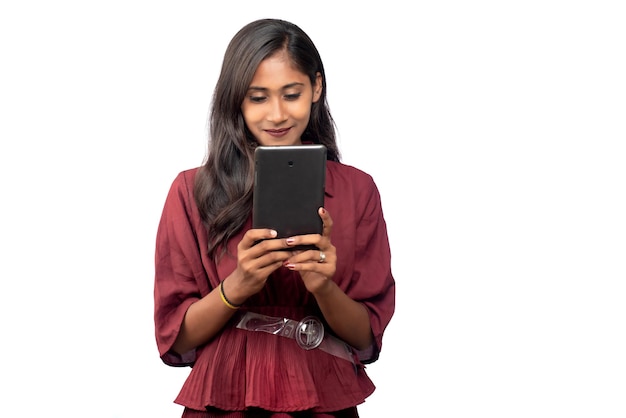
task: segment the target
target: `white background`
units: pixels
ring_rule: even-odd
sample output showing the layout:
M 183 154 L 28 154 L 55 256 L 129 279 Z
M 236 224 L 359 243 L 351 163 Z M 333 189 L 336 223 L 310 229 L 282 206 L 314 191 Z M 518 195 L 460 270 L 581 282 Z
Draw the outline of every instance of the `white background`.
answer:
M 0 5 L 1 273 L 0 417 L 180 417 L 181 407 L 172 402 L 189 370 L 169 368 L 159 360 L 153 336 L 152 295 L 154 237 L 165 195 L 177 172 L 201 164 L 206 147 L 206 115 L 226 44 L 242 25 L 260 17 L 278 17 L 296 22 L 315 40 L 327 68 L 329 104 L 338 125 L 343 160 L 372 174 L 380 189 L 389 230 L 397 288 L 397 311 L 386 333 L 381 359 L 367 368 L 378 389 L 360 409 L 362 417 L 626 417 L 626 216 L 626 25 L 620 1 L 466 1 L 388 2 L 314 2 L 14 1 Z

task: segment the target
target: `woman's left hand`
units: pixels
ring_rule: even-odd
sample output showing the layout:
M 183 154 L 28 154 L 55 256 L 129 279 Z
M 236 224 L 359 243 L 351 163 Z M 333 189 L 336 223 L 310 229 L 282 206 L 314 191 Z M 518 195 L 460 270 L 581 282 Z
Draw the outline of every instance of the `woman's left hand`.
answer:
M 337 260 L 336 248 L 332 244 L 330 240 L 333 223 L 331 216 L 324 208 L 319 208 L 318 213 L 323 223 L 323 230 L 322 234 L 313 234 L 296 236 L 285 239 L 289 248 L 298 245 L 314 245 L 319 249 L 311 250 L 294 251 L 292 256 L 283 264 L 291 270 L 300 272 L 301 276 L 308 291 L 314 294 L 324 291 L 335 273 Z

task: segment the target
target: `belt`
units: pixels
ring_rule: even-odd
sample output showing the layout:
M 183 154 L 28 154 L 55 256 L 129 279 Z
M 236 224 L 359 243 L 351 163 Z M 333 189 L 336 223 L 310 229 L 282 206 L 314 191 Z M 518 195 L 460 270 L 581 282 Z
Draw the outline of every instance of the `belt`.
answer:
M 298 345 L 305 350 L 319 349 L 327 353 L 348 361 L 354 364 L 354 361 L 351 347 L 340 339 L 330 334 L 325 334 L 322 322 L 316 316 L 308 316 L 299 321 L 286 318 L 274 317 L 251 312 L 247 312 L 243 314 L 236 327 L 243 330 L 264 332 L 279 336 L 295 339 Z

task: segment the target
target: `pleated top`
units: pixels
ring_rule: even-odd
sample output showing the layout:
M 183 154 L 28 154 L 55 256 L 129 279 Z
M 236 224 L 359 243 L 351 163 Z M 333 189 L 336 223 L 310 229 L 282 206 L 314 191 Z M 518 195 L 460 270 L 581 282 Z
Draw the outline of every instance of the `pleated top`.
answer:
M 174 179 L 164 206 L 156 237 L 154 304 L 155 332 L 159 355 L 166 364 L 173 366 L 191 366 L 191 371 L 175 400 L 178 404 L 200 411 L 210 407 L 228 411 L 243 411 L 256 408 L 278 412 L 305 411 L 323 412 L 338 411 L 361 404 L 376 388 L 365 372 L 365 365 L 377 360 L 382 347 L 383 334 L 395 310 L 395 282 L 391 272 L 391 258 L 385 222 L 378 190 L 371 176 L 351 166 L 327 161 L 325 206 L 333 220 L 332 242 L 337 250 L 337 269 L 333 281 L 353 299 L 364 304 L 370 316 L 374 345 L 364 352 L 354 351 L 354 364 L 318 349 L 304 350 L 292 339 L 262 332 L 249 331 L 236 328 L 239 313 L 209 343 L 181 356 L 171 350 L 188 307 L 220 284 L 236 267 L 236 246 L 251 225 L 251 217 L 240 233 L 228 243 L 229 253 L 216 263 L 207 256 L 208 232 L 201 220 L 193 196 L 193 186 L 197 168 L 183 171 Z M 298 273 L 281 267 L 269 277 L 263 290 L 247 300 L 241 310 L 292 319 L 298 321 L 311 314 L 323 320 L 314 297 L 307 291 Z

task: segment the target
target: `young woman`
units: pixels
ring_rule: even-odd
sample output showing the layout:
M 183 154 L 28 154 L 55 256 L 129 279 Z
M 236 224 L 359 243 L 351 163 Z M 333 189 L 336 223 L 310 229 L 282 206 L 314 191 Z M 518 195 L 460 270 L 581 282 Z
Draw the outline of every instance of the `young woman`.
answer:
M 390 249 L 378 190 L 370 175 L 340 162 L 333 121 L 326 100 L 326 80 L 321 58 L 309 37 L 297 25 L 277 19 L 262 19 L 246 25 L 230 41 L 214 93 L 210 121 L 209 153 L 203 166 L 181 172 L 175 179 L 166 200 L 156 238 L 155 277 L 155 317 L 156 339 L 161 359 L 168 365 L 193 367 L 175 402 L 185 406 L 182 417 L 358 417 L 357 408 L 375 389 L 363 366 L 378 359 L 384 332 L 395 310 L 395 284 L 390 265 Z M 251 218 L 255 147 L 259 145 L 300 145 L 306 142 L 327 146 L 327 167 L 324 205 L 318 212 L 323 224 L 323 233 L 280 238 L 271 229 L 252 229 Z M 320 250 L 288 250 L 300 244 L 313 244 Z

